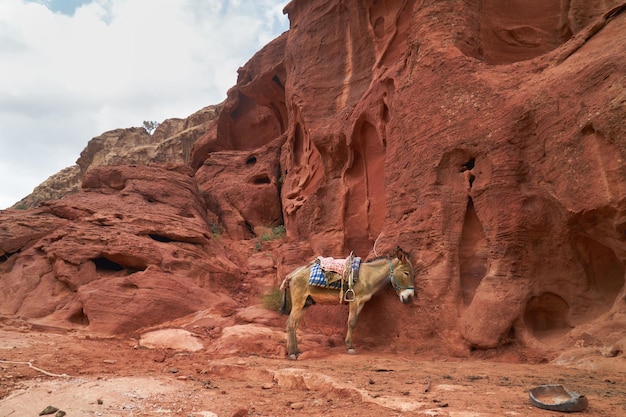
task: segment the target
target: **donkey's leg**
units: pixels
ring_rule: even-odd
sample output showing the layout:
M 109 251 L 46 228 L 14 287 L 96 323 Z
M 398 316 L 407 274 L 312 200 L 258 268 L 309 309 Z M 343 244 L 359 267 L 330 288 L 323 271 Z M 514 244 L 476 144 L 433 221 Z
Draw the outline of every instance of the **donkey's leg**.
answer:
M 345 342 L 347 349 L 348 353 L 355 354 L 356 352 L 353 345 L 352 339 L 353 333 L 357 323 L 358 317 L 365 303 L 354 300 L 356 301 L 351 302 L 349 308 L 348 324 L 348 328 L 346 337 Z
M 297 334 L 296 334 L 299 323 L 303 313 L 303 307 L 301 306 L 292 305 L 291 312 L 287 321 L 287 325 L 286 329 L 287 335 L 287 352 L 289 359 L 293 360 L 297 359 L 297 358 L 300 353 L 298 349 L 297 342 Z

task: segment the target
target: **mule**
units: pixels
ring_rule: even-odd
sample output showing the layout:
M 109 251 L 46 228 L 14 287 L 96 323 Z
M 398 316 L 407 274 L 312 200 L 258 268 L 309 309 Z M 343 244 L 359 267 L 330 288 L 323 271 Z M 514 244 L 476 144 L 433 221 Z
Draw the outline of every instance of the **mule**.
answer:
M 353 294 L 349 303 L 348 327 L 345 342 L 348 353 L 356 353 L 353 343 L 353 333 L 357 323 L 358 317 L 365 303 L 369 300 L 388 283 L 396 292 L 403 304 L 407 304 L 411 302 L 414 296 L 414 269 L 405 252 L 398 247 L 394 259 L 380 258 L 361 263 L 358 278 L 353 286 Z M 299 355 L 296 333 L 305 307 L 315 303 L 325 304 L 338 303 L 337 290 L 308 285 L 310 269 L 314 261 L 307 265 L 297 268 L 288 275 L 281 286 L 283 290 L 282 306 L 281 311 L 285 312 L 287 303 L 287 290 L 289 290 L 291 301 L 291 311 L 288 318 L 286 327 L 287 339 L 287 352 L 289 359 L 295 360 Z

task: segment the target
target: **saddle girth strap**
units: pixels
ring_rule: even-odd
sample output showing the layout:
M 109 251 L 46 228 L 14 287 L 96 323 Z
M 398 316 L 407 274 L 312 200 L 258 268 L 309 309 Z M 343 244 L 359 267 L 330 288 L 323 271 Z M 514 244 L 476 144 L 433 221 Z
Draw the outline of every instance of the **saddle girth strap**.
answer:
M 353 289 L 354 281 L 354 270 L 353 266 L 354 260 L 354 252 L 351 252 L 346 261 L 344 269 L 342 282 L 347 281 L 348 288 L 344 293 L 342 284 L 342 297 L 339 301 L 352 302 L 355 300 L 355 294 Z

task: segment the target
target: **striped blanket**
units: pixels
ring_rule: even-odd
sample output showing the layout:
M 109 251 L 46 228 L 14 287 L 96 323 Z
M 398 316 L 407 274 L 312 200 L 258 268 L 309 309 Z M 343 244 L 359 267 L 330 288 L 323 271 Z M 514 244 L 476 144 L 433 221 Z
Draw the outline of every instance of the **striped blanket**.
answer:
M 342 286 L 342 279 L 341 275 L 331 271 L 327 271 L 323 270 L 319 262 L 315 262 L 310 268 L 310 275 L 308 283 L 309 285 L 340 290 Z M 361 258 L 355 257 L 352 264 L 354 282 L 356 282 L 358 278 L 358 273 L 360 266 Z

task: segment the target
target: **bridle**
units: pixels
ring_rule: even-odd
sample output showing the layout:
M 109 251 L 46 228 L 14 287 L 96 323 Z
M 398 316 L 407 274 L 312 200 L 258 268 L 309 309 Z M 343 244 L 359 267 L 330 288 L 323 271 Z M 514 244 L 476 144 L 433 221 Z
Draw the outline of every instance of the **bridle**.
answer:
M 397 292 L 403 290 L 414 290 L 414 286 L 401 286 L 398 281 L 394 274 L 392 265 L 392 261 L 390 259 L 389 263 L 389 267 L 390 271 L 388 278 L 388 280 L 393 289 Z

